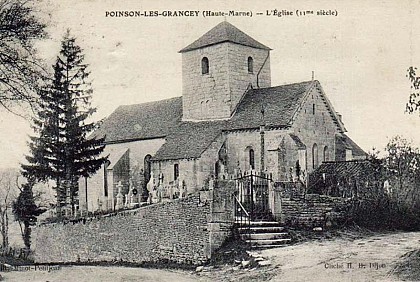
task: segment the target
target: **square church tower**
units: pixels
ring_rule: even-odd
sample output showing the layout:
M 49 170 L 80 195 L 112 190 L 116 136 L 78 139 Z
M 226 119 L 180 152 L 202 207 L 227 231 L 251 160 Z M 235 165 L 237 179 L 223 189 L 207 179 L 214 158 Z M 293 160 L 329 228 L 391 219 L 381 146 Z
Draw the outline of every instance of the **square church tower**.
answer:
M 265 88 L 271 86 L 270 62 L 270 48 L 258 42 L 229 23 L 225 21 L 216 26 L 193 43 L 179 51 L 182 55 L 183 121 L 219 120 L 228 119 L 233 115 L 238 104 L 248 89 L 253 88 Z

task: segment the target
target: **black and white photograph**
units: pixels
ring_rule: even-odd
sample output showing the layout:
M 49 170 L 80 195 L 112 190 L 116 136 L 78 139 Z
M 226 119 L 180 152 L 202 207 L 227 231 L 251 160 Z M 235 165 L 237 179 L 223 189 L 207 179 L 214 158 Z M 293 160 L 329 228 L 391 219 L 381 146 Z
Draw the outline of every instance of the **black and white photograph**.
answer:
M 349 1 L 299 1 L 85 0 L 0 0 L 0 281 L 363 281 L 420 281 L 420 69 L 419 0 Z

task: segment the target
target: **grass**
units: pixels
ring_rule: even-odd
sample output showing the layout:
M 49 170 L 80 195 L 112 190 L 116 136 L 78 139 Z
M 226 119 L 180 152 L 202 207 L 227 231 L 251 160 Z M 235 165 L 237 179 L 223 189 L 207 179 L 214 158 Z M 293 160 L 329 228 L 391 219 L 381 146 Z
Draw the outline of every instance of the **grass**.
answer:
M 397 262 L 396 266 L 392 269 L 392 273 L 402 280 L 413 281 L 420 281 L 420 249 L 412 251 L 411 251 L 405 254 L 401 257 L 400 261 Z
M 300 229 L 288 228 L 289 235 L 290 235 L 293 243 L 301 243 L 309 241 L 322 240 L 320 241 L 342 238 L 342 239 L 353 240 L 359 239 L 379 233 L 384 233 L 379 231 L 373 231 L 369 229 L 361 227 L 355 224 L 347 226 L 336 229 L 325 229 L 321 231 L 315 231 L 311 229 Z
M 248 261 L 251 259 L 250 255 L 246 252 L 250 250 L 250 246 L 243 241 L 238 239 L 230 238 L 212 255 L 209 264 L 213 266 L 230 265 L 235 265 L 239 261 L 244 261 L 242 260 Z

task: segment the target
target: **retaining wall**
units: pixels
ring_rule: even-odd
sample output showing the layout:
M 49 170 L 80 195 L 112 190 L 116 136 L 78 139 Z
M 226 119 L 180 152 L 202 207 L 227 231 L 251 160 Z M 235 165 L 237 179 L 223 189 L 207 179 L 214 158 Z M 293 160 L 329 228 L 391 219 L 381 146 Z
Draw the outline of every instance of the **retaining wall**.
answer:
M 339 225 L 344 222 L 348 215 L 347 213 L 349 205 L 347 199 L 339 197 L 333 197 L 315 194 L 308 194 L 303 198 L 281 198 L 282 222 L 292 226 L 309 227 L 330 227 Z
M 41 225 L 34 228 L 34 255 L 36 263 L 50 263 L 112 261 L 121 261 L 139 263 L 165 261 L 186 264 L 201 264 L 209 259 L 213 251 L 220 247 L 231 234 L 233 223 L 233 213 L 230 200 L 218 199 L 222 196 L 228 196 L 233 185 L 227 184 L 224 189 L 200 192 L 183 199 L 177 199 L 170 202 L 156 204 L 129 211 L 120 212 L 112 215 L 86 219 L 85 221 L 74 223 L 56 223 Z

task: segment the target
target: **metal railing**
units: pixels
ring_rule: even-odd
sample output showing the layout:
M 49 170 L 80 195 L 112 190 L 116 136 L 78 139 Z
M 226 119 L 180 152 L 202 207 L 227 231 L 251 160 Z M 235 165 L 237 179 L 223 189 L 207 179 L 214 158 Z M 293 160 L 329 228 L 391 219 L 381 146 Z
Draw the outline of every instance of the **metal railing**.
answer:
M 248 212 L 250 216 L 251 220 L 258 220 L 271 219 L 271 213 L 269 203 L 269 187 L 272 180 L 270 175 L 263 174 L 259 174 L 251 171 L 249 174 L 245 174 L 235 179 L 237 188 L 238 196 L 238 200 L 241 204 Z

